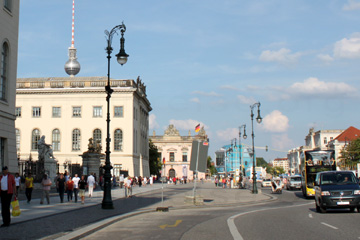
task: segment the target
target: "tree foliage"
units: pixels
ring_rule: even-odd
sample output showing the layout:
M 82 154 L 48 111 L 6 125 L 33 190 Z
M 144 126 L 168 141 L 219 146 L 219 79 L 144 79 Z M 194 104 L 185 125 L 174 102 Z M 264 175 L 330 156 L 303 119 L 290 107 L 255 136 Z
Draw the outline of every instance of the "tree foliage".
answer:
M 267 168 L 268 166 L 268 164 L 263 157 L 257 157 L 256 160 L 256 166 L 259 167 Z
M 217 173 L 217 171 L 212 161 L 212 158 L 209 156 L 208 155 L 207 162 L 207 167 L 210 171 L 211 175 L 213 175 Z
M 281 167 L 269 167 L 271 166 L 267 167 L 266 172 L 272 175 L 273 176 L 279 176 L 280 174 L 284 174 L 285 172 L 283 168 Z
M 160 153 L 158 151 L 157 147 L 153 144 L 151 140 L 149 140 L 149 160 L 150 174 L 160 176 L 160 172 L 162 165 L 160 157 Z
M 355 168 L 357 163 L 360 162 L 360 138 L 356 138 L 358 139 L 352 141 L 348 144 L 344 146 L 343 150 L 341 152 L 341 157 L 342 167 L 348 168 L 349 169 L 353 169 Z

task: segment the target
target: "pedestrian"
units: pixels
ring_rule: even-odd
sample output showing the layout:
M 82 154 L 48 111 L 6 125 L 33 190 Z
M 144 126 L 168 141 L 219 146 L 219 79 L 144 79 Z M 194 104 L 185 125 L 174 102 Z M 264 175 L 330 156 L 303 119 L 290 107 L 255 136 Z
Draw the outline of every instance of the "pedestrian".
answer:
M 101 175 L 99 179 L 99 185 L 101 190 L 103 190 L 103 175 Z
M 64 178 L 65 178 L 65 182 L 67 182 L 69 178 L 69 175 L 67 171 L 65 171 Z
M 75 203 L 77 203 L 78 194 L 79 190 L 79 186 L 78 184 L 80 180 L 80 177 L 79 179 L 78 174 L 75 174 L 74 178 L 72 179 L 74 183 L 74 187 L 73 191 L 75 200 Z
M 145 187 L 146 186 L 148 182 L 148 178 L 145 176 L 143 179 L 143 186 Z
M 56 184 L 57 190 L 58 191 L 61 203 L 65 202 L 64 201 L 64 194 L 66 181 L 65 183 L 64 173 L 63 175 L 62 172 L 57 180 Z
M 215 179 L 215 187 L 218 187 L 218 183 L 219 181 L 217 177 Z
M 117 183 L 117 179 L 115 175 L 113 175 L 113 180 L 112 178 L 113 182 L 113 188 L 115 188 Z
M 16 173 L 15 176 L 16 191 L 16 196 L 17 198 L 20 189 L 21 183 L 21 176 L 20 178 L 19 173 Z
M 138 180 L 139 187 L 142 187 L 142 177 L 140 176 L 139 175 Z
M 8 169 L 5 165 L 2 169 L 2 175 L 0 178 L 0 183 L 1 181 L 0 187 L 1 193 L 0 198 L 1 196 L 1 210 L 3 221 L 3 225 L 2 223 L 1 227 L 5 227 L 9 226 L 11 221 L 10 210 L 10 206 L 13 194 L 17 195 L 16 189 L 15 180 L 14 176 L 8 173 Z
M 26 188 L 25 190 L 25 194 L 27 198 L 27 203 L 30 203 L 31 202 L 33 186 L 33 182 L 34 180 L 32 176 L 31 177 L 31 173 L 28 173 L 28 177 L 25 178 L 25 184 Z
M 95 187 L 95 179 L 93 175 L 89 175 L 91 176 L 88 176 L 87 181 L 87 185 L 89 193 L 89 197 L 91 198 L 93 194 L 93 191 Z
M 79 195 L 81 199 L 82 204 L 84 204 L 85 198 L 85 191 L 87 183 L 85 179 L 84 175 L 82 175 L 81 178 L 78 183 L 79 191 Z
M 132 179 L 131 177 L 128 177 L 127 184 L 126 182 L 127 188 L 127 197 L 132 197 L 132 185 L 134 184 L 135 178 Z
M 150 186 L 154 185 L 153 184 L 153 176 L 150 176 Z
M 125 181 L 124 176 L 125 175 L 121 174 L 119 180 L 119 184 L 121 189 L 124 185 L 124 179 Z
M 69 175 L 68 181 L 66 183 L 66 190 L 67 194 L 68 202 L 72 202 L 73 191 L 74 187 L 74 183 L 71 177 Z
M 128 178 L 127 176 L 124 180 L 124 184 L 125 198 L 129 197 L 128 196 Z
M 44 196 L 45 198 L 46 196 L 47 204 L 51 204 L 50 203 L 49 193 L 51 188 L 52 183 L 50 179 L 48 178 L 47 174 L 44 174 L 43 178 L 41 183 L 43 192 L 42 193 L 40 204 L 43 204 L 44 198 Z

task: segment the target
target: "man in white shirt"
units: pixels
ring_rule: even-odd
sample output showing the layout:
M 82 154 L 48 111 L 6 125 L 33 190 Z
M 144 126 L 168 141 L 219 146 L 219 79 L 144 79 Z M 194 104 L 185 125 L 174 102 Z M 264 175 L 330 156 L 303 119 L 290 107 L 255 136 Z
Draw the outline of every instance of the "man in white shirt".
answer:
M 77 203 L 77 200 L 79 188 L 78 182 L 79 184 L 80 178 L 79 179 L 78 174 L 75 174 L 75 177 L 72 179 L 74 183 L 74 190 L 73 190 L 75 198 L 75 203 Z
M 95 186 L 95 179 L 93 175 L 90 175 L 89 177 L 88 175 L 87 182 L 89 193 L 89 197 L 92 197 L 93 193 L 93 190 Z

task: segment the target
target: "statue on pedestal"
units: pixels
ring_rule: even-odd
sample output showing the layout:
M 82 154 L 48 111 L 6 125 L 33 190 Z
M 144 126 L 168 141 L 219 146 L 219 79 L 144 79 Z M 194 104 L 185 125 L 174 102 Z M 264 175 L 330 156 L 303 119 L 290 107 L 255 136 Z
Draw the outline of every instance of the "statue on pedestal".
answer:
M 38 153 L 39 159 L 40 161 L 44 161 L 50 159 L 55 159 L 53 153 L 53 151 L 50 144 L 46 144 L 45 141 L 45 136 L 42 136 L 38 142 Z

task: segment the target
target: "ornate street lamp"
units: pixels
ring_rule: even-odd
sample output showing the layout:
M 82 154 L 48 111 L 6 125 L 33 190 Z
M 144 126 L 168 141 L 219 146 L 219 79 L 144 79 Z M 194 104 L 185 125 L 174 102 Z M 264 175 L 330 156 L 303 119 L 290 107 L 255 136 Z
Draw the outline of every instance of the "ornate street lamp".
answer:
M 246 131 L 246 124 L 244 124 L 239 127 L 239 147 L 240 151 L 239 149 L 240 154 L 239 152 L 240 168 L 240 176 L 243 175 L 245 175 L 245 171 L 243 167 L 241 153 L 242 153 L 241 136 L 241 131 L 242 127 L 244 129 L 243 138 L 245 139 L 247 138 Z
M 125 39 L 124 38 L 124 32 L 126 31 L 126 27 L 123 23 L 114 27 L 110 32 L 106 30 L 105 31 L 107 43 L 106 51 L 107 55 L 108 63 L 108 72 L 107 76 L 108 76 L 107 86 L 105 88 L 107 95 L 106 99 L 107 103 L 107 127 L 106 144 L 106 148 L 105 155 L 106 153 L 105 166 L 102 168 L 105 170 L 104 179 L 104 192 L 102 204 L 102 209 L 114 209 L 111 194 L 111 171 L 112 167 L 110 163 L 110 140 L 111 142 L 110 135 L 110 100 L 113 89 L 111 89 L 110 78 L 110 64 L 111 54 L 113 49 L 111 45 L 113 36 L 119 29 L 121 33 L 120 44 L 120 52 L 116 55 L 118 63 L 122 65 L 126 63 L 129 55 L 125 53 L 124 46 Z
M 251 110 L 251 114 L 252 132 L 252 143 L 253 161 L 253 189 L 252 193 L 255 194 L 257 194 L 258 193 L 256 179 L 255 162 L 255 155 L 254 138 L 253 119 L 254 115 L 253 110 L 257 105 L 258 109 L 258 116 L 256 117 L 256 121 L 260 124 L 262 121 L 262 119 L 260 115 L 260 102 L 257 102 L 250 106 Z

